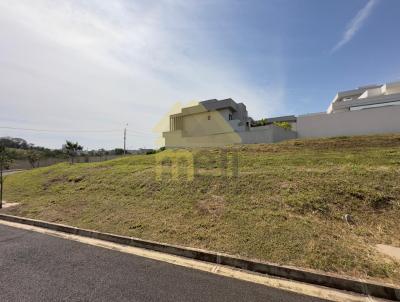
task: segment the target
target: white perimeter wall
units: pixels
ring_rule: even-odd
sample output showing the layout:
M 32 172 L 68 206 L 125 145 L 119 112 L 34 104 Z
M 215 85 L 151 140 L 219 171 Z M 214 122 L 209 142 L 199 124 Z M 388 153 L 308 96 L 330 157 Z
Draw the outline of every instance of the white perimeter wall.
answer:
M 299 138 L 310 137 L 324 137 L 339 136 L 360 135 L 369 134 L 392 133 L 400 132 L 400 106 L 387 106 L 389 107 L 373 108 L 356 111 L 340 112 L 329 114 L 320 114 L 299 116 L 297 120 L 297 130 Z

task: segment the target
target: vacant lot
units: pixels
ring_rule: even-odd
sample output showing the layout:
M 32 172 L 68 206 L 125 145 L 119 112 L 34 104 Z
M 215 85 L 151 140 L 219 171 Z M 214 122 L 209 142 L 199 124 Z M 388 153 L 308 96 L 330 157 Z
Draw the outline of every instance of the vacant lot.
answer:
M 277 263 L 294 265 L 366 278 L 380 279 L 400 284 L 400 263 L 377 252 L 374 245 L 382 243 L 400 247 L 400 135 L 392 135 L 310 140 L 297 140 L 276 144 L 233 147 L 223 151 L 217 149 L 165 151 L 156 155 L 130 156 L 108 162 L 70 165 L 65 163 L 8 176 L 6 180 L 6 201 L 23 203 L 19 208 L 8 209 L 8 213 L 164 242 L 214 250 Z M 196 174 L 193 179 L 181 168 L 176 173 L 168 174 L 174 170 L 174 158 L 183 165 L 190 165 L 192 161 L 183 159 L 188 153 L 194 156 Z M 162 162 L 164 174 L 160 175 L 159 157 L 165 157 Z M 345 214 L 351 215 L 348 223 L 343 220 Z

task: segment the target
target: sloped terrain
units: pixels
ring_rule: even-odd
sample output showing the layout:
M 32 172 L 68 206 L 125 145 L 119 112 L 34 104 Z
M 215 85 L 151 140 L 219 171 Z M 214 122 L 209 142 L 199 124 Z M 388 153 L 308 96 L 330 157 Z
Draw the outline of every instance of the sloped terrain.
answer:
M 295 140 L 277 144 L 234 146 L 226 149 L 168 150 L 154 155 L 132 156 L 101 163 L 79 164 L 70 165 L 65 163 L 7 176 L 5 183 L 5 200 L 12 202 L 20 202 L 21 206 L 2 211 L 12 214 L 164 242 L 208 249 L 277 263 L 311 268 L 400 284 L 400 263 L 378 252 L 375 248 L 376 243 L 400 247 L 400 135 L 343 137 L 327 139 Z M 191 170 L 193 160 L 195 169 L 194 177 L 184 172 Z

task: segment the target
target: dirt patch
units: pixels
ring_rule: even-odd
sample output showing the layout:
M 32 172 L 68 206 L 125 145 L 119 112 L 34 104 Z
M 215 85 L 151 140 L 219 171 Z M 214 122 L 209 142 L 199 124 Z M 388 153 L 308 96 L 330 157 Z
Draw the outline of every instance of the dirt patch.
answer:
M 205 215 L 203 214 L 208 215 L 219 216 L 223 214 L 225 207 L 225 202 L 224 197 L 216 195 L 211 195 L 210 198 L 198 201 L 196 205 L 196 208 L 199 213 Z
M 68 179 L 64 176 L 55 176 L 57 177 L 50 178 L 44 183 L 43 184 L 43 189 L 46 190 L 53 185 L 57 183 L 62 183 Z
M 2 208 L 5 209 L 18 206 L 19 205 L 21 204 L 17 202 L 9 202 L 3 201 L 2 204 Z
M 388 245 L 382 244 L 377 244 L 376 247 L 378 251 L 386 255 L 396 259 L 399 261 L 400 261 L 400 248 Z
M 68 179 L 69 182 L 73 182 L 77 183 L 82 181 L 83 179 L 84 181 L 84 176 L 75 176 L 77 177 L 72 177 Z

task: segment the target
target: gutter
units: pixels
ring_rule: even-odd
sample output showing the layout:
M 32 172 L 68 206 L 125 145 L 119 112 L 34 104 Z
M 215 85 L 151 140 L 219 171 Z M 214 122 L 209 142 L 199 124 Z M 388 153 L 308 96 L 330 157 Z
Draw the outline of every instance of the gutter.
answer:
M 397 301 L 400 301 L 400 288 L 387 284 L 364 280 L 341 276 L 336 274 L 324 273 L 310 269 L 306 269 L 289 266 L 283 266 L 267 262 L 262 262 L 221 253 L 175 245 L 166 244 L 137 238 L 106 233 L 38 220 L 26 218 L 4 214 L 0 214 L 1 220 L 29 225 L 48 229 L 69 234 L 77 235 L 89 238 L 93 238 L 120 244 L 151 250 L 173 255 L 241 269 L 252 272 L 313 284 L 341 290 L 349 291 L 374 297 Z

